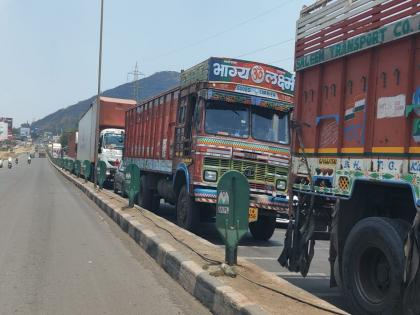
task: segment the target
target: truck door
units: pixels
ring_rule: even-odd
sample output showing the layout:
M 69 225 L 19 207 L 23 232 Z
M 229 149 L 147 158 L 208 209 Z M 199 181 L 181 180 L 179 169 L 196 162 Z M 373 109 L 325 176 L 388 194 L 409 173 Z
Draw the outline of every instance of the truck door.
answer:
M 188 95 L 181 98 L 177 116 L 177 125 L 175 129 L 175 157 L 182 158 L 191 157 L 192 135 L 192 129 L 194 112 L 196 100 L 196 96 Z

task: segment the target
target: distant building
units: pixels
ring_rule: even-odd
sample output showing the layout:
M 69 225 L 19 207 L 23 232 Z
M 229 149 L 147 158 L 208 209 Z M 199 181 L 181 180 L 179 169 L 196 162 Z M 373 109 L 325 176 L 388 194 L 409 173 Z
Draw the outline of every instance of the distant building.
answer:
M 0 125 L 0 142 L 8 139 L 8 134 L 9 136 L 8 129 L 8 123 L 6 122 L 2 122 L 1 120 Z
M 30 128 L 28 127 L 21 127 L 20 130 L 20 137 L 29 138 L 30 138 Z
M 12 133 L 13 125 L 13 118 L 0 117 L 0 122 L 4 122 L 7 123 L 8 127 L 8 131 L 7 135 L 8 139 L 12 139 L 13 135 Z

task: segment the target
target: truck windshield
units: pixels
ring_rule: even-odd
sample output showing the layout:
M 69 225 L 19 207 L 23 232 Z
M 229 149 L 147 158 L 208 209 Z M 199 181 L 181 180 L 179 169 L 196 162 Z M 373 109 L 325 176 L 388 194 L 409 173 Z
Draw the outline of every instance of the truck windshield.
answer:
M 252 109 L 252 137 L 257 140 L 286 144 L 289 142 L 288 125 L 288 117 L 287 113 L 278 112 L 271 109 L 264 108 L 260 107 L 256 107 Z
M 206 133 L 237 137 L 242 138 L 249 138 L 249 106 L 236 103 L 231 103 L 216 101 L 208 101 L 206 105 L 205 126 Z
M 123 134 L 107 133 L 104 136 L 103 146 L 107 149 L 122 149 L 123 147 L 124 138 Z

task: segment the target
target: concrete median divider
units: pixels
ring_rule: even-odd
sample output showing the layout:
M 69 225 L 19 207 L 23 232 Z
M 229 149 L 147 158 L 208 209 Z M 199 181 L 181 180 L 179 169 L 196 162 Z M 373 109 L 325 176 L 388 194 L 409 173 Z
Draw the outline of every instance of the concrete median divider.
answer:
M 138 206 L 131 208 L 127 207 L 129 201 L 108 191 L 100 190 L 95 190 L 92 183 L 86 183 L 80 178 L 53 165 L 61 174 L 82 191 L 115 222 L 149 255 L 176 281 L 188 292 L 196 298 L 211 311 L 216 314 L 240 314 L 244 315 L 281 314 L 346 314 L 345 312 L 274 275 L 264 271 L 249 261 L 239 258 L 237 267 L 238 275 L 235 279 L 221 274 L 219 262 L 224 262 L 224 249 L 213 244 Z

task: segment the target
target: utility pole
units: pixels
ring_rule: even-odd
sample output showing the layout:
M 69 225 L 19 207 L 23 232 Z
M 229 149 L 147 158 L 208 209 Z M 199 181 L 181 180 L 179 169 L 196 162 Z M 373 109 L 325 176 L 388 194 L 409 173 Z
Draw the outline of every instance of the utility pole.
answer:
M 140 84 L 139 79 L 140 75 L 145 75 L 139 71 L 138 68 L 138 64 L 137 61 L 134 70 L 134 71 L 128 73 L 127 76 L 127 81 L 129 81 L 129 77 L 132 76 L 132 80 L 133 92 L 132 91 L 133 98 L 138 104 L 139 100 L 139 96 Z
M 96 104 L 97 108 L 96 109 L 96 116 L 95 139 L 95 144 L 94 149 L 95 147 L 94 162 L 94 188 L 97 189 L 98 172 L 97 174 L 98 160 L 98 153 L 99 133 L 99 129 L 100 107 L 101 82 L 102 59 L 102 46 L 103 24 L 103 18 L 104 0 L 101 0 L 100 23 L 100 33 L 99 54 L 98 77 L 98 84 Z

